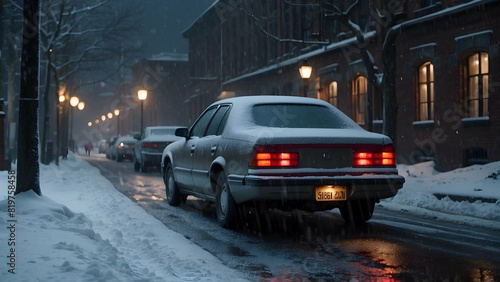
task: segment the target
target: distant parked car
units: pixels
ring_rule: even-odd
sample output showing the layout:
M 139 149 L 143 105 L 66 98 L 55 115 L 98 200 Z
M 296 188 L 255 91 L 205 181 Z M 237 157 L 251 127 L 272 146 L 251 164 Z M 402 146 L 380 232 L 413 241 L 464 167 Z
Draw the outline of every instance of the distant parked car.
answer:
M 106 158 L 111 159 L 112 159 L 111 152 L 111 147 L 114 145 L 118 138 L 116 135 L 115 137 L 111 137 L 107 142 L 107 145 L 105 153 L 106 154 Z
M 177 206 L 186 200 L 188 194 L 215 202 L 217 220 L 222 227 L 232 227 L 238 220 L 238 208 L 248 203 L 258 202 L 257 207 L 275 207 L 286 210 L 299 209 L 310 211 L 327 210 L 339 207 L 344 221 L 362 223 L 371 218 L 375 204 L 380 199 L 395 196 L 406 180 L 396 170 L 396 157 L 391 139 L 386 136 L 366 131 L 332 105 L 319 99 L 285 96 L 251 96 L 221 100 L 208 107 L 191 127 L 177 129 L 176 135 L 184 138 L 167 146 L 162 154 L 162 168 L 168 204 Z
M 151 127 L 146 127 L 143 134 L 135 134 L 134 138 L 138 140 L 134 147 L 133 154 L 134 170 L 137 171 L 145 172 L 147 168 L 155 166 L 160 167 L 162 154 L 165 147 L 169 144 L 182 138 L 175 135 L 175 131 L 180 126 L 153 126 Z
M 136 141 L 132 136 L 126 135 L 128 136 L 122 136 L 118 137 L 111 147 L 110 151 L 111 153 L 111 159 L 115 160 L 119 162 L 123 161 L 124 159 L 133 160 L 133 148 L 136 142 Z
M 108 146 L 109 148 L 108 141 L 104 139 L 100 141 L 98 145 L 98 150 L 99 154 L 103 154 L 103 153 L 105 154 L 107 152 Z

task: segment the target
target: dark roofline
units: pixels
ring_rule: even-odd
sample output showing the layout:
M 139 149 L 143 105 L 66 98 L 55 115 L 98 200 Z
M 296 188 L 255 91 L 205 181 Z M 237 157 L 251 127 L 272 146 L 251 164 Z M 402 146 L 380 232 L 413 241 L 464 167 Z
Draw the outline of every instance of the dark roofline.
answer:
M 187 36 L 191 29 L 193 29 L 197 24 L 198 23 L 203 20 L 203 19 L 211 16 L 209 14 L 219 2 L 219 0 L 215 0 L 213 4 L 209 7 L 194 21 L 183 31 L 180 33 L 184 36 L 182 37 L 187 37 Z

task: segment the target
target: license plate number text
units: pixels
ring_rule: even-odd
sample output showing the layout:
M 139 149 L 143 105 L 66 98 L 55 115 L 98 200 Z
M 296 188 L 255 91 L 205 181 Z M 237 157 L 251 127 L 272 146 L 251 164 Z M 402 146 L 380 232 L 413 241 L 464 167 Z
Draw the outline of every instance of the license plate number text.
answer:
M 346 188 L 342 186 L 334 186 L 330 185 L 328 186 L 324 186 L 316 187 L 316 201 L 342 201 L 347 200 Z

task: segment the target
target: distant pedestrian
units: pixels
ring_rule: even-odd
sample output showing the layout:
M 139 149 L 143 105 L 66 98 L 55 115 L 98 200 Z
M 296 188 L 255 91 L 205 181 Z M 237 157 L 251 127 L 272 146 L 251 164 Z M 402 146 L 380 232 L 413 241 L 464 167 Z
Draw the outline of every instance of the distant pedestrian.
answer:
M 86 154 L 90 156 L 90 153 L 93 147 L 93 146 L 90 142 L 86 144 L 85 147 Z

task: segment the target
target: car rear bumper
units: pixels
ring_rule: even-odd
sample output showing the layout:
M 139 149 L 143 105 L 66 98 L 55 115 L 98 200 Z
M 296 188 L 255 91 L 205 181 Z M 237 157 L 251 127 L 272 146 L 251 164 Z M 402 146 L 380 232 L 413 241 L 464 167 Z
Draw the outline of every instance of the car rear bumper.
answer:
M 336 185 L 346 187 L 347 199 L 359 199 L 368 197 L 373 198 L 380 199 L 392 197 L 396 195 L 398 190 L 402 188 L 405 181 L 404 177 L 397 175 L 373 175 L 351 176 L 333 176 L 329 177 L 311 176 L 284 177 L 274 176 L 259 176 L 251 175 L 247 176 L 229 175 L 228 180 L 233 197 L 237 203 L 240 203 L 253 200 L 306 201 L 315 201 L 315 188 L 320 186 L 329 185 Z
M 158 153 L 152 152 L 141 152 L 141 155 L 143 162 L 148 164 L 149 165 L 159 166 L 161 164 L 162 152 Z

